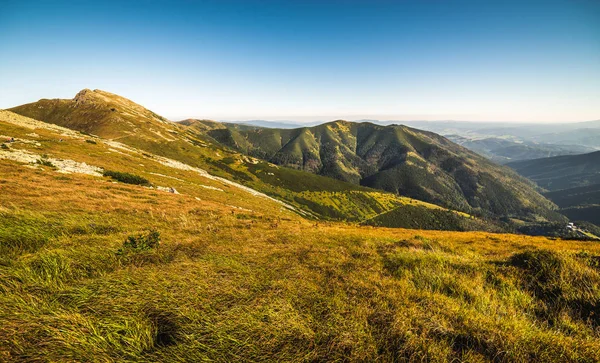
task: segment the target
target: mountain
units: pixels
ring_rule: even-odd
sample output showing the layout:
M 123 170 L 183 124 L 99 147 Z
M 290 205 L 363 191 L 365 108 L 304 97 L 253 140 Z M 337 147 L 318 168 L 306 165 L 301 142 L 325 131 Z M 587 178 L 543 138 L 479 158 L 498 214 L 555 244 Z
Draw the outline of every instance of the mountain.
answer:
M 596 151 L 591 147 L 576 145 L 542 144 L 529 141 L 517 141 L 501 138 L 494 138 L 472 139 L 457 135 L 446 135 L 450 140 L 479 154 L 486 157 L 495 162 L 502 164 L 513 161 L 528 160 L 554 156 L 582 154 Z
M 509 163 L 507 165 L 514 169 L 520 174 L 534 181 L 541 187 L 551 191 L 585 186 L 600 183 L 600 151 L 579 155 L 561 156 Z
M 174 140 L 172 133 L 176 132 L 176 128 L 170 121 L 139 105 L 128 99 L 105 91 L 84 89 L 77 94 L 73 99 L 42 99 L 36 102 L 16 107 L 10 111 L 39 120 L 111 139 L 115 139 L 134 135 L 136 138 Z
M 556 207 L 536 191 L 531 183 L 520 177 L 509 168 L 499 166 L 437 134 L 399 125 L 381 126 L 369 123 L 356 123 L 344 121 L 336 121 L 308 128 L 282 129 L 252 127 L 227 124 L 227 128 L 207 132 L 216 140 L 234 149 L 275 164 L 309 172 L 422 200 L 469 213 L 489 217 L 505 217 L 532 220 L 539 218 L 559 218 L 551 211 Z
M 581 155 L 562 156 L 510 163 L 508 165 L 524 176 L 534 181 L 541 187 L 548 190 L 544 195 L 554 202 L 561 208 L 560 212 L 572 220 L 577 221 L 581 220 L 600 225 L 600 151 Z
M 296 362 L 495 361 L 596 362 L 600 345 L 600 272 L 600 245 L 582 241 L 485 232 L 454 232 L 380 227 L 463 228 L 454 217 L 461 216 L 466 224 L 477 219 L 423 202 L 256 160 L 221 147 L 201 130 L 222 128 L 217 123 L 187 122 L 190 126 L 153 123 L 151 127 L 162 134 L 172 128 L 174 142 L 142 129 L 148 120 L 144 117 L 129 119 L 142 135 L 140 142 L 125 126 L 120 135 L 98 127 L 86 119 L 78 119 L 88 130 L 112 136 L 106 139 L 0 109 L 0 341 L 0 362 L 161 362 L 190 361 Z M 317 219 L 311 215 L 321 208 L 361 222 Z M 80 111 L 76 107 L 55 110 L 72 117 Z M 313 209 L 293 199 L 306 200 L 319 206 Z M 71 128 L 81 127 L 71 118 Z
M 9 118 L 19 115 L 79 131 L 84 135 L 97 136 L 115 145 L 114 151 L 127 146 L 141 152 L 181 163 L 185 168 L 198 169 L 217 177 L 232 181 L 256 193 L 262 193 L 283 202 L 298 213 L 314 219 L 362 222 L 392 210 L 407 222 L 403 225 L 427 229 L 460 229 L 501 230 L 503 226 L 481 220 L 474 220 L 463 213 L 439 214 L 440 206 L 305 172 L 281 167 L 241 154 L 223 146 L 211 136 L 228 130 L 226 125 L 215 121 L 190 119 L 174 123 L 125 98 L 102 90 L 82 90 L 72 99 L 43 100 L 13 108 Z M 452 223 L 444 224 L 440 218 L 451 219 Z

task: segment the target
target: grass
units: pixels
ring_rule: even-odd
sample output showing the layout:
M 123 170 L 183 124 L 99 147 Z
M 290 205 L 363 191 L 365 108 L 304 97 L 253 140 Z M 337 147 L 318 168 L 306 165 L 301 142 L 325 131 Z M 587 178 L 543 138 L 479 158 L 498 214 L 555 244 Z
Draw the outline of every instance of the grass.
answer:
M 121 172 L 107 170 L 103 172 L 103 176 L 112 178 L 113 179 L 119 181 L 123 183 L 148 186 L 152 184 L 145 178 L 131 173 Z
M 44 157 L 42 157 L 35 162 L 40 165 L 45 166 L 52 168 L 55 168 L 55 166 L 52 162 L 48 160 Z
M 8 361 L 55 360 L 196 361 L 205 360 L 228 361 L 374 361 L 450 361 L 595 361 L 600 344 L 598 322 L 592 313 L 598 310 L 600 245 L 592 243 L 553 241 L 543 238 L 471 232 L 464 233 L 359 227 L 338 223 L 314 224 L 292 216 L 278 220 L 272 211 L 233 213 L 221 204 L 197 201 L 192 196 L 164 194 L 132 186 L 112 184 L 102 190 L 102 198 L 83 199 L 78 196 L 97 194 L 102 181 L 73 175 L 68 185 L 47 173 L 24 168 L 18 170 L 4 162 L 0 164 L 8 178 L 16 177 L 58 192 L 50 199 L 25 191 L 28 185 L 17 186 L 16 196 L 5 195 L 9 207 L 2 208 L 3 236 L 19 236 L 16 229 L 25 228 L 23 243 L 4 246 L 13 253 L 0 264 L 0 357 Z M 136 241 L 148 239 L 148 226 L 160 232 L 160 248 L 138 249 L 122 246 L 132 235 Z M 142 196 L 156 198 L 159 204 L 147 204 Z M 76 189 L 66 194 L 59 191 L 75 184 Z
M 140 154 L 109 152 L 102 141 L 94 145 L 65 136 L 62 143 L 40 142 L 39 152 L 145 177 L 155 185 L 174 186 L 180 195 L 121 183 L 106 183 L 102 178 L 79 174 L 63 175 L 0 159 L 0 361 L 400 361 L 563 361 L 596 362 L 600 348 L 600 330 L 597 315 L 600 296 L 600 247 L 598 243 L 479 232 L 450 232 L 384 228 L 305 220 L 276 203 L 189 171 L 170 168 Z M 341 193 L 334 198 L 316 194 L 325 206 L 348 198 L 358 203 L 360 198 Z M 32 131 L 12 128 L 1 132 L 21 138 Z M 56 135 L 37 129 L 40 139 L 58 139 Z M 380 197 L 381 205 L 392 202 Z

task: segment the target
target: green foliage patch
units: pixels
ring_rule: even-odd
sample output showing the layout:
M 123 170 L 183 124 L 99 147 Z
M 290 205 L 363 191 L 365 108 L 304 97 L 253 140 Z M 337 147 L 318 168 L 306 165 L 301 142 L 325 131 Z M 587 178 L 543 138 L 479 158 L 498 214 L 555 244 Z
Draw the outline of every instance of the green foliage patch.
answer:
M 145 232 L 139 233 L 135 235 L 129 235 L 123 243 L 123 248 L 119 251 L 129 250 L 138 252 L 152 250 L 158 248 L 160 243 L 160 232 L 154 229 L 150 229 Z
M 124 183 L 138 185 L 146 186 L 150 186 L 152 184 L 146 178 L 130 173 L 107 170 L 103 172 L 103 176 L 112 178 L 113 179 Z

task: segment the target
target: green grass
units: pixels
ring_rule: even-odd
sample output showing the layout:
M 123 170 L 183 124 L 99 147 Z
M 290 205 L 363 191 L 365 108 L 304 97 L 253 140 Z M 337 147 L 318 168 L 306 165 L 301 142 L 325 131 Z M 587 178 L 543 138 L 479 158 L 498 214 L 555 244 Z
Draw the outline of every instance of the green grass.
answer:
M 55 166 L 52 162 L 48 160 L 44 157 L 42 157 L 35 162 L 40 165 L 45 166 L 52 168 L 55 168 Z
M 112 178 L 113 179 L 119 181 L 123 183 L 148 186 L 151 185 L 148 179 L 140 176 L 125 172 L 120 172 L 107 170 L 103 172 L 103 176 Z

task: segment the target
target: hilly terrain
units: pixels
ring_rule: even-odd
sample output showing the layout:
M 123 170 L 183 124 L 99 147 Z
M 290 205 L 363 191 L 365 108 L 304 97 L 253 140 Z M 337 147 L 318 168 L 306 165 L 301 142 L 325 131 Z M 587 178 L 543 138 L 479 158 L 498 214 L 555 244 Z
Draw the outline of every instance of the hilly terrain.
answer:
M 308 128 L 277 129 L 231 124 L 208 131 L 208 135 L 223 144 L 254 157 L 279 165 L 309 172 L 348 182 L 414 198 L 471 214 L 491 218 L 511 218 L 531 221 L 544 220 L 561 220 L 560 216 L 553 212 L 555 206 L 537 192 L 532 184 L 508 168 L 496 165 L 483 157 L 436 134 L 399 125 L 381 126 L 369 123 L 357 123 L 342 121 L 336 121 Z
M 509 163 L 508 165 L 524 176 L 532 180 L 547 191 L 544 195 L 561 207 L 561 213 L 573 220 L 577 221 L 581 220 L 600 225 L 600 151 L 581 155 L 553 157 L 520 162 Z
M 542 144 L 529 141 L 518 141 L 502 138 L 468 138 L 456 135 L 448 135 L 447 137 L 452 141 L 481 155 L 497 163 L 503 164 L 514 161 L 528 160 L 555 156 L 583 154 L 595 151 L 595 149 L 590 147 L 575 145 Z
M 424 229 L 487 230 L 500 230 L 506 228 L 499 224 L 473 218 L 465 213 L 455 212 L 440 214 L 441 207 L 434 204 L 296 170 L 285 168 L 244 155 L 225 147 L 214 139 L 213 133 L 228 129 L 223 124 L 208 120 L 188 120 L 177 123 L 171 122 L 151 111 L 123 97 L 104 91 L 81 90 L 72 100 L 59 99 L 49 100 L 45 99 L 10 109 L 15 114 L 76 130 L 91 137 L 100 137 L 110 142 L 181 163 L 191 168 L 199 168 L 212 175 L 229 180 L 282 201 L 302 215 L 320 220 L 341 220 L 361 223 L 376 217 L 380 214 L 394 210 L 395 219 L 404 226 Z
M 256 160 L 221 147 L 206 135 L 182 125 L 164 124 L 140 108 L 129 120 L 133 125 L 121 125 L 120 107 L 106 114 L 121 132 L 108 129 L 103 118 L 96 119 L 101 128 L 83 117 L 84 131 L 76 130 L 82 107 L 58 101 L 59 109 L 38 115 L 50 118 L 64 111 L 52 124 L 0 109 L 0 269 L 0 361 L 12 362 L 127 361 L 131 362 L 400 361 L 414 362 L 431 361 L 509 362 L 538 361 L 596 362 L 600 348 L 600 244 L 497 233 L 431 231 L 377 226 L 389 217 L 386 212 L 372 215 L 372 225 L 314 219 L 304 204 L 288 202 L 293 196 L 330 203 L 347 217 L 359 199 L 367 205 L 403 203 L 449 214 L 447 210 L 423 202 Z M 108 107 L 96 99 L 85 110 Z M 72 129 L 58 126 L 69 114 Z M 222 127 L 205 122 L 211 130 Z M 221 162 L 230 169 L 214 166 Z

